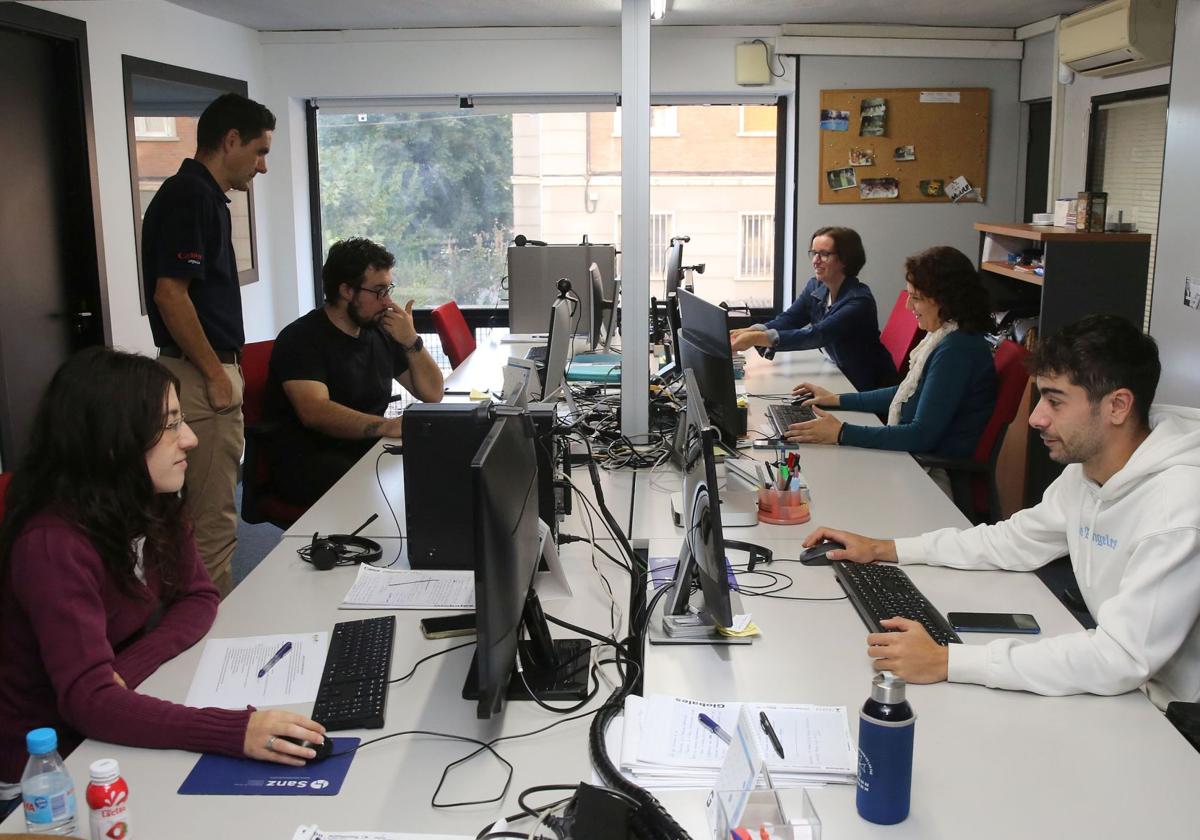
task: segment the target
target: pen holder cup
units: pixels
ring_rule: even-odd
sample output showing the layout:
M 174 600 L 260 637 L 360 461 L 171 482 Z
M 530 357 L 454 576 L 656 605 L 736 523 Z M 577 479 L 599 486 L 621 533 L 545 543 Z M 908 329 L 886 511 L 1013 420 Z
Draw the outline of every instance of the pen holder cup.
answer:
M 739 791 L 714 791 L 711 795 L 717 799 L 715 813 L 710 813 L 710 827 L 716 840 L 720 831 L 722 838 L 747 836 L 754 839 L 765 838 L 772 840 L 821 840 L 821 821 L 805 788 L 788 789 L 788 806 L 785 812 L 780 791 L 773 788 L 759 788 L 746 793 Z M 745 796 L 745 808 L 738 822 L 736 836 L 721 805 Z M 711 825 L 714 817 L 718 825 Z
M 799 490 L 788 491 L 762 488 L 758 490 L 758 518 L 760 522 L 781 525 L 794 525 L 808 522 L 811 516 L 808 504 L 803 500 L 803 492 Z

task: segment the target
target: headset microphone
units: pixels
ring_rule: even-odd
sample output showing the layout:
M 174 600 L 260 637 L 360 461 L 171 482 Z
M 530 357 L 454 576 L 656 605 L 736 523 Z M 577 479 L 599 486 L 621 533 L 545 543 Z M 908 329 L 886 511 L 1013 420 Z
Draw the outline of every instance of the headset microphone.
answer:
M 522 234 L 517 234 L 514 239 L 514 244 L 518 247 L 523 247 L 527 245 L 540 246 L 548 246 L 545 241 L 530 239 Z

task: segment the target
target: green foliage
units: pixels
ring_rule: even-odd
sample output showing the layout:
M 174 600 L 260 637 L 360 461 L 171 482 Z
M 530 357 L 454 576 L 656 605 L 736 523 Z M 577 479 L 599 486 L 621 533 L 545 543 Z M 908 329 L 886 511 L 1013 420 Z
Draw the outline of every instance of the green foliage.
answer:
M 509 115 L 408 114 L 369 114 L 363 123 L 354 114 L 318 118 L 318 140 L 322 219 L 325 247 L 342 237 L 365 236 L 384 245 L 397 256 L 396 279 L 399 299 L 414 298 L 419 306 L 433 306 L 454 298 L 461 305 L 490 305 L 498 301 L 512 219 L 512 121 Z

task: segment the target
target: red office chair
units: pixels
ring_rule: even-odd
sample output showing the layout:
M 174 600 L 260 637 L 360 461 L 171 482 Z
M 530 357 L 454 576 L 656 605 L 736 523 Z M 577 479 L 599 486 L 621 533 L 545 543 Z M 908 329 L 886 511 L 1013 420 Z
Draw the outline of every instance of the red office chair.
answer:
M 243 414 L 245 425 L 245 450 L 243 468 L 242 519 L 249 524 L 270 523 L 284 529 L 288 528 L 305 512 L 305 508 L 285 501 L 271 493 L 270 459 L 266 449 L 274 426 L 263 418 L 270 357 L 274 341 L 270 340 L 245 345 L 242 354 L 242 368 L 245 384 L 243 403 Z
M 11 480 L 12 476 L 11 472 L 0 473 L 0 520 L 2 520 L 5 512 L 5 502 L 8 486 Z
M 880 341 L 888 351 L 899 374 L 903 376 L 907 373 L 909 353 L 926 333 L 918 327 L 916 316 L 907 307 L 908 294 L 906 290 L 901 290 L 880 336 Z
M 473 334 L 455 301 L 450 301 L 432 310 L 432 321 L 441 341 L 443 349 L 450 361 L 452 368 L 457 368 L 476 348 L 476 342 Z
M 1003 517 L 995 475 L 995 469 L 1006 431 L 1015 417 L 1028 390 L 1029 375 L 1026 364 L 1029 352 L 1015 342 L 1006 340 L 1000 344 L 993 356 L 997 379 L 997 398 L 993 412 L 979 439 L 973 455 L 968 459 L 955 459 L 927 454 L 914 456 L 922 466 L 945 468 L 950 476 L 955 504 L 973 522 L 994 523 Z

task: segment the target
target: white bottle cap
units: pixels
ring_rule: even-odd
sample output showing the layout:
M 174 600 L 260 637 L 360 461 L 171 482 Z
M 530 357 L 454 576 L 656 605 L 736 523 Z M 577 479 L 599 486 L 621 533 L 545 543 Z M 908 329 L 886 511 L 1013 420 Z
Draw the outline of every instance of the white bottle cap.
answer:
M 119 766 L 117 760 L 109 758 L 105 758 L 94 761 L 89 768 L 91 781 L 98 784 L 107 784 L 115 781 L 120 777 Z

